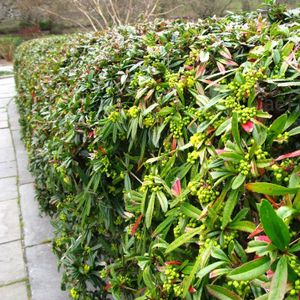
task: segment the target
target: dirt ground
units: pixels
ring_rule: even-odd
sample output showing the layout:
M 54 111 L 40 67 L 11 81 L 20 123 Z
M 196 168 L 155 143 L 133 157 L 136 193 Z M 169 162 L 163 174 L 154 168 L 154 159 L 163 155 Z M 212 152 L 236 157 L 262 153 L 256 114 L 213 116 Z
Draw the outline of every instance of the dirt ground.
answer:
M 8 66 L 12 65 L 12 63 L 7 61 L 3 59 L 0 59 L 0 66 Z

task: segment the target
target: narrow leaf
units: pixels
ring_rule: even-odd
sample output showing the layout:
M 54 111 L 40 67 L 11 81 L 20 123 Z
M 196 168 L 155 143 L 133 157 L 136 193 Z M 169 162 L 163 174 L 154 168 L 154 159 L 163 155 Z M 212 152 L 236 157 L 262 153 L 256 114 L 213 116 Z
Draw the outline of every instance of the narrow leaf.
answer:
M 261 204 L 260 211 L 259 210 L 260 217 L 264 230 L 266 234 L 271 240 L 274 245 L 281 250 L 284 250 L 288 245 L 290 241 L 290 239 L 289 230 L 287 226 L 283 221 L 276 213 L 269 201 L 265 200 L 263 200 Z
M 275 274 L 272 279 L 268 300 L 275 300 L 273 299 L 279 300 L 283 300 L 285 295 L 287 283 L 288 275 L 287 261 L 287 257 L 286 256 L 282 256 L 277 264 Z
M 270 258 L 266 256 L 263 257 L 249 262 L 248 262 L 230 272 L 228 276 L 230 279 L 235 280 L 242 281 L 255 279 L 257 277 L 265 273 L 269 270 L 271 265 Z
M 296 192 L 300 190 L 300 187 L 294 188 L 286 188 L 286 187 L 270 183 L 262 182 L 253 182 L 255 183 L 250 183 L 246 184 L 246 189 L 248 189 L 248 190 L 256 193 L 260 193 L 268 195 L 280 195 L 293 194 L 298 193 Z

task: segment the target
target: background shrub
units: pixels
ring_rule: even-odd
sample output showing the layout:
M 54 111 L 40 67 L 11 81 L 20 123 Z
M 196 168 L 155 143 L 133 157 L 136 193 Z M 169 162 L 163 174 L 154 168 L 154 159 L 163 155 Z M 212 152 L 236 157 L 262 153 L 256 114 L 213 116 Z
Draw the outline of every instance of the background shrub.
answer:
M 297 299 L 300 287 L 299 236 L 299 100 L 299 13 L 282 11 L 263 17 L 255 13 L 202 20 L 197 23 L 158 21 L 152 24 L 120 27 L 107 32 L 35 40 L 22 44 L 18 50 L 15 62 L 18 99 L 24 138 L 30 157 L 31 169 L 36 178 L 37 197 L 42 208 L 53 215 L 56 232 L 53 248 L 65 270 L 63 282 L 73 299 L 105 299 L 109 293 L 115 299 L 258 299 Z
M 0 58 L 2 58 L 8 61 L 12 61 L 14 52 L 17 47 L 17 46 L 21 44 L 22 40 L 20 37 L 6 36 L 4 37 L 0 37 Z

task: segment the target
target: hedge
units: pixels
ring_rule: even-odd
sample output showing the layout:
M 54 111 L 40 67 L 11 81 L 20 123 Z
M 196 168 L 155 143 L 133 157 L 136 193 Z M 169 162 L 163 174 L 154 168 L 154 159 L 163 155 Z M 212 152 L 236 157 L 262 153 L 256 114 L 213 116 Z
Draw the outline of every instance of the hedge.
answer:
M 16 80 L 23 135 L 30 158 L 30 167 L 36 179 L 37 198 L 43 210 L 52 215 L 56 233 L 53 248 L 64 271 L 62 286 L 69 290 L 73 299 L 237 299 L 298 299 L 300 287 L 299 233 L 300 201 L 299 95 L 300 27 L 298 11 L 287 11 L 274 6 L 267 14 L 253 13 L 242 15 L 231 14 L 223 18 L 211 18 L 193 23 L 180 21 L 161 21 L 133 26 L 119 27 L 106 32 L 47 38 L 26 42 L 19 47 L 15 58 Z

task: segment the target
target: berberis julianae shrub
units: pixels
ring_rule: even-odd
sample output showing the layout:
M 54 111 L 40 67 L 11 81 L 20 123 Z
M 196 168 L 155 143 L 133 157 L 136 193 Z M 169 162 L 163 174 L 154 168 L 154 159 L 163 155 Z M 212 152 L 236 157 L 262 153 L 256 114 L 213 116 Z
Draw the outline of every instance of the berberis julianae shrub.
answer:
M 63 283 L 73 299 L 105 299 L 111 295 L 115 299 L 298 299 L 300 288 L 300 142 L 300 81 L 300 32 L 299 11 L 285 12 L 281 7 L 265 17 L 258 14 L 232 15 L 219 19 L 213 18 L 193 23 L 163 21 L 131 27 L 119 27 L 108 32 L 37 40 L 25 43 L 19 48 L 15 63 L 19 105 L 24 137 L 30 156 L 31 168 L 36 177 L 37 196 L 42 207 L 53 215 L 56 232 L 53 248 L 64 270 Z

